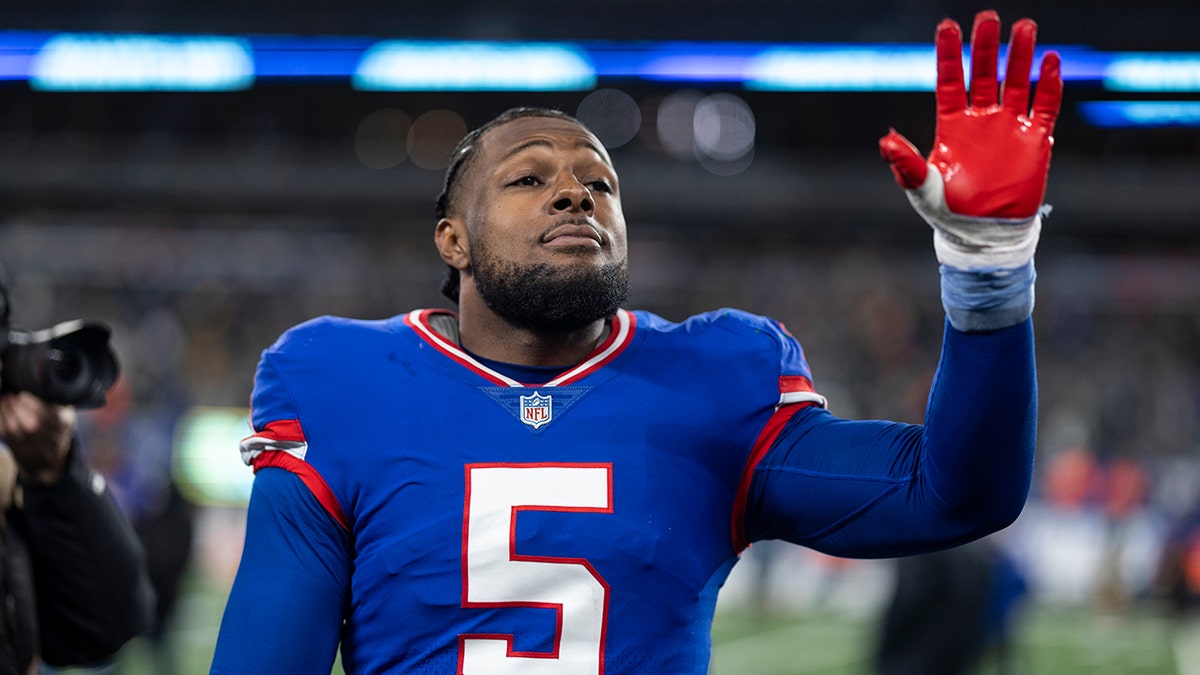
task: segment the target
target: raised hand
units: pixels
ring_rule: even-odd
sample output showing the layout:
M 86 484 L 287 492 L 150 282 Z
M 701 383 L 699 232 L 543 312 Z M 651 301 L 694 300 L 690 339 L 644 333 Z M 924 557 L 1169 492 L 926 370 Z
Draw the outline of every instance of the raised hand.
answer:
M 937 121 L 933 151 L 926 160 L 905 137 L 893 130 L 879 141 L 882 156 L 888 161 L 900 187 L 922 193 L 909 196 L 923 216 L 937 218 L 941 208 L 955 215 L 993 219 L 1027 219 L 1036 215 L 1044 199 L 1053 140 L 1052 133 L 1061 104 L 1062 90 L 1059 56 L 1054 52 L 1046 53 L 1041 63 L 1040 78 L 1030 109 L 1030 72 L 1033 60 L 1037 26 L 1031 19 L 1019 19 L 1012 28 L 1006 75 L 1002 89 L 997 79 L 1000 26 L 998 14 L 990 10 L 977 13 L 972 31 L 971 80 L 969 93 L 963 82 L 961 29 L 955 21 L 946 18 L 937 27 L 936 44 L 938 74 L 936 91 Z M 936 171 L 935 181 L 928 181 L 930 166 Z

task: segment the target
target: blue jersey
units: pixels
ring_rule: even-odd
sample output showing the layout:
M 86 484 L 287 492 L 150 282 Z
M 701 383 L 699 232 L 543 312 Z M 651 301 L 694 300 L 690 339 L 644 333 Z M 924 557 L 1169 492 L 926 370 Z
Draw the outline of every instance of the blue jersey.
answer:
M 800 345 L 774 320 L 726 309 L 673 324 L 649 313 L 618 311 L 602 344 L 583 362 L 544 381 L 521 381 L 521 372 L 484 364 L 434 327 L 448 312 L 420 310 L 384 321 L 314 320 L 286 333 L 261 359 L 252 404 L 253 435 L 243 443 L 243 457 L 258 470 L 242 564 L 221 630 L 213 672 L 326 672 L 340 642 L 343 666 L 351 673 L 706 673 L 715 596 L 739 554 L 754 538 L 782 538 L 841 554 L 884 555 L 962 541 L 996 525 L 961 510 L 948 487 L 914 481 L 914 467 L 924 461 L 951 472 L 957 459 L 928 457 L 920 426 L 842 421 L 824 411 Z M 1000 479 L 1014 484 L 982 509 L 992 513 L 1024 498 L 1032 452 L 1030 448 L 994 457 L 978 446 L 974 472 L 1001 465 Z M 932 515 L 920 522 L 909 512 L 924 499 Z M 863 461 L 857 452 L 874 448 L 880 456 Z M 1027 330 L 1009 341 L 1030 342 Z M 1013 408 L 1028 411 L 1028 397 Z

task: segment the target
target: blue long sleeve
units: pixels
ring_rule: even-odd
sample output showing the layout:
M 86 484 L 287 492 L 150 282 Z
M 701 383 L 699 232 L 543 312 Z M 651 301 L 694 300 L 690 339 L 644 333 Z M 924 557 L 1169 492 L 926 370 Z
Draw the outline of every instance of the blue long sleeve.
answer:
M 283 469 L 267 468 L 257 472 L 247 515 L 247 529 L 242 559 L 225 611 L 210 673 L 219 675 L 330 673 L 337 651 L 348 589 L 350 568 L 348 535 L 328 516 L 299 477 Z
M 964 333 L 946 324 L 942 353 L 929 398 L 924 425 L 843 420 L 816 406 L 801 410 L 790 421 L 755 470 L 747 505 L 747 529 L 750 539 L 784 539 L 835 555 L 850 557 L 893 557 L 957 545 L 1007 526 L 1020 514 L 1031 483 L 1036 433 L 1037 391 L 1032 322 L 1028 321 L 993 332 Z

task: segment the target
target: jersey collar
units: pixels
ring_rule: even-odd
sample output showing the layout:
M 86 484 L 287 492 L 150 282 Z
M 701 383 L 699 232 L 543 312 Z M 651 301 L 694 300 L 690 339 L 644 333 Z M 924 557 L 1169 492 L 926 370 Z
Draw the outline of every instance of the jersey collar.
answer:
M 456 313 L 443 309 L 419 309 L 409 312 L 403 321 L 418 334 L 422 339 L 447 357 L 497 385 L 512 387 L 552 387 L 572 384 L 598 370 L 618 356 L 630 344 L 636 325 L 634 314 L 619 308 L 612 318 L 608 336 L 583 361 L 544 384 L 523 384 L 483 364 L 466 352 L 455 342 L 434 328 L 431 322 L 432 317 L 448 315 L 457 319 Z

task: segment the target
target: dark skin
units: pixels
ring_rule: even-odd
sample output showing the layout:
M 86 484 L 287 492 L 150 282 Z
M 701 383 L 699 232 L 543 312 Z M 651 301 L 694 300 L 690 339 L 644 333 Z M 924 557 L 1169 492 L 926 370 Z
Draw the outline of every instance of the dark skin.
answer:
M 8 447 L 17 463 L 22 477 L 28 482 L 39 484 L 51 484 L 57 482 L 65 470 L 69 450 L 76 425 L 76 413 L 73 407 L 49 404 L 26 392 L 0 394 L 0 437 Z
M 483 134 L 476 158 L 461 179 L 461 192 L 435 229 L 435 242 L 443 261 L 460 271 L 459 325 L 461 346 L 483 357 L 509 363 L 534 366 L 568 366 L 583 360 L 604 336 L 605 320 L 598 320 L 580 328 L 561 331 L 537 331 L 518 328 L 489 308 L 475 285 L 474 265 L 480 244 L 486 245 L 488 256 L 501 262 L 523 265 L 546 264 L 563 273 L 627 260 L 626 228 L 619 195 L 617 175 L 601 142 L 585 128 L 564 119 L 529 116 L 508 122 Z

